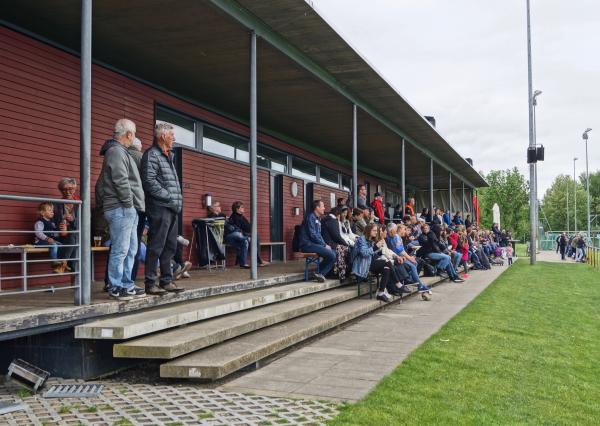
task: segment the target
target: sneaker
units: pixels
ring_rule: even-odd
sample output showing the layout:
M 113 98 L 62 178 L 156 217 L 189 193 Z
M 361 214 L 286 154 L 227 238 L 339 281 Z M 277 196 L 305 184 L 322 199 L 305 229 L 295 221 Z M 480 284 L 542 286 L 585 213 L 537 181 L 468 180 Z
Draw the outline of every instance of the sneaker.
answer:
M 321 274 L 319 274 L 315 273 L 314 276 L 315 280 L 320 283 L 326 282 L 324 281 L 326 280 L 325 277 Z
M 167 291 L 163 289 L 156 285 L 152 285 L 151 287 L 147 287 L 145 293 L 149 295 L 153 295 L 158 296 L 163 295 L 167 293 Z
M 396 296 L 398 297 L 402 295 L 400 288 L 396 287 L 398 288 L 390 288 L 388 291 L 388 293 L 394 296 Z
M 112 287 L 109 291 L 108 293 L 111 298 L 122 301 L 127 301 L 131 300 L 135 297 L 134 296 L 128 293 L 128 290 L 122 287 Z
M 188 273 L 190 272 L 185 271 L 184 273 L 183 271 L 182 278 L 191 278 L 190 274 Z
M 187 247 L 188 246 L 190 242 L 189 240 L 184 238 L 183 236 L 179 235 L 177 238 L 177 242 Z
M 450 280 L 453 282 L 456 283 L 461 283 L 465 281 L 465 280 L 457 276 Z
M 137 298 L 146 297 L 146 293 L 144 289 L 141 288 L 136 286 L 133 286 L 125 290 L 128 292 L 126 293 L 132 296 L 133 298 Z
M 400 293 L 403 294 L 410 294 L 413 292 L 405 285 L 403 285 L 403 286 L 399 288 Z
M 181 265 L 178 265 L 177 268 L 174 269 L 172 275 L 174 280 L 180 279 L 183 268 Z
M 429 292 L 431 291 L 430 288 L 423 284 L 420 284 L 418 287 L 418 292 L 420 293 Z
M 179 288 L 175 283 L 171 282 L 171 283 L 161 286 L 162 289 L 168 292 L 177 293 L 185 291 L 185 289 L 183 288 Z
M 390 295 L 386 292 L 381 293 L 377 294 L 376 299 L 388 303 L 386 302 L 390 302 L 392 300 Z

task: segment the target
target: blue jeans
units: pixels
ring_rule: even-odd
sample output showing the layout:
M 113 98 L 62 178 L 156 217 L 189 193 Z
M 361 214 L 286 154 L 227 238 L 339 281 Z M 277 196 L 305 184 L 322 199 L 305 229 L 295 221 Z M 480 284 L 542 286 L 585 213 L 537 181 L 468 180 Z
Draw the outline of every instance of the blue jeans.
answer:
M 408 265 L 410 269 L 410 273 L 411 279 L 414 283 L 423 284 L 420 280 L 419 275 L 417 269 L 417 265 L 408 259 L 405 259 L 404 264 Z
M 438 270 L 439 269 L 446 270 L 450 264 L 450 256 L 447 255 L 442 253 L 430 253 L 426 255 L 428 258 L 433 260 L 436 261 Z
M 41 246 L 48 247 L 49 251 L 49 257 L 52 259 L 57 259 L 58 255 L 58 246 L 62 244 L 61 243 L 57 241 L 52 242 L 54 243 L 48 243 L 47 241 L 41 240 L 34 245 L 39 246 Z
M 129 288 L 134 285 L 131 274 L 136 253 L 138 248 L 137 237 L 137 233 L 138 213 L 134 207 L 127 208 L 120 207 L 103 212 L 104 216 L 109 226 L 109 230 L 111 241 L 111 249 L 108 261 L 108 279 L 111 286 L 118 287 Z
M 454 251 L 452 254 L 452 264 L 456 272 L 456 269 L 457 271 L 459 267 L 461 262 L 462 255 L 458 251 Z
M 224 237 L 224 242 L 229 245 L 236 247 L 236 264 L 239 264 L 240 266 L 247 265 L 247 259 L 249 248 L 249 237 L 244 236 L 241 232 L 237 231 L 229 234 Z
M 301 252 L 306 253 L 315 253 L 319 255 L 323 259 L 320 263 L 320 273 L 325 276 L 333 269 L 334 264 L 336 260 L 336 253 L 335 251 L 324 246 L 319 245 L 315 244 L 309 244 L 301 247 Z

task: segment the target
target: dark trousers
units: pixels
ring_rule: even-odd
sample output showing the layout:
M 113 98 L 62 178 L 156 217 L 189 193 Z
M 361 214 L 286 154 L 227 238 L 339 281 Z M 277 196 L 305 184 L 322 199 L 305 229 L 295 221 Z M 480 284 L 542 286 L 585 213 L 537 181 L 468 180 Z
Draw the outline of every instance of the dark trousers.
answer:
M 178 215 L 172 210 L 165 207 L 157 206 L 146 212 L 149 224 L 148 235 L 148 241 L 145 262 L 145 287 L 148 288 L 156 284 L 157 275 L 156 270 L 156 265 L 158 260 L 160 267 L 160 277 L 159 282 L 160 286 L 165 286 L 172 282 L 172 275 L 171 262 L 174 256 L 177 246 L 178 222 Z
M 78 256 L 77 250 L 79 248 L 75 246 L 66 247 L 59 245 L 57 255 L 59 259 L 70 259 Z M 73 245 L 77 244 L 77 239 L 76 234 L 68 234 L 67 236 L 58 238 L 57 241 L 64 245 Z M 76 269 L 75 261 L 68 260 L 67 263 L 69 268 L 73 271 L 77 270 Z
M 136 281 L 140 261 L 139 260 L 140 246 L 142 242 L 141 240 L 145 226 L 146 218 L 146 213 L 138 211 L 138 223 L 137 227 L 138 247 L 137 253 L 134 262 L 132 270 L 131 277 L 132 281 Z
M 378 291 L 383 292 L 388 285 L 390 281 L 391 273 L 391 263 L 383 259 L 372 260 L 370 267 L 370 271 L 376 274 L 380 274 L 381 276 L 379 283 Z

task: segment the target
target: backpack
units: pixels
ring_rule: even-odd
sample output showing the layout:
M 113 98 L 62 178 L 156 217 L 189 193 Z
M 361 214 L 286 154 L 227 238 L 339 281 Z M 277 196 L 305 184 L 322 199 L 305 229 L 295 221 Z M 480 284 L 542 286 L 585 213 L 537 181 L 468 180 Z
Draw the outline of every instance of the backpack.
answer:
M 419 274 L 422 270 L 423 271 L 423 275 L 427 277 L 431 277 L 436 276 L 437 272 L 437 269 L 435 265 L 426 261 L 425 259 L 421 258 L 417 258 L 417 270 Z
M 300 239 L 301 225 L 295 225 L 294 230 L 292 241 L 292 248 L 293 252 L 299 252 L 300 250 Z

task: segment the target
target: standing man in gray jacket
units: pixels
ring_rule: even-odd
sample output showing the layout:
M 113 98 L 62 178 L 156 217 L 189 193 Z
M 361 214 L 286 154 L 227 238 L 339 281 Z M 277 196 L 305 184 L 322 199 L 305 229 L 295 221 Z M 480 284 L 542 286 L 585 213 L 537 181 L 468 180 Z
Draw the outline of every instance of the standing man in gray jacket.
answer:
M 138 212 L 144 212 L 145 208 L 144 194 L 138 168 L 134 160 L 127 150 L 131 146 L 135 139 L 136 128 L 135 123 L 127 119 L 120 119 L 115 123 L 114 139 L 108 140 L 101 151 L 104 155 L 104 159 L 102 169 L 96 185 L 96 199 L 97 207 L 101 207 L 105 218 L 108 223 L 111 242 L 111 248 L 108 263 L 109 296 L 119 300 L 129 300 L 135 297 L 145 296 L 145 291 L 135 286 L 131 276 L 131 272 L 138 246 L 137 235 Z
M 185 290 L 177 287 L 173 280 L 171 262 L 176 251 L 178 230 L 178 216 L 182 209 L 182 193 L 174 161 L 174 156 L 171 150 L 175 140 L 173 126 L 167 123 L 160 123 L 155 126 L 154 144 L 144 154 L 142 158 L 142 180 L 147 202 L 146 213 L 149 221 L 148 240 L 145 262 L 145 280 L 146 294 L 159 295 L 165 292 L 179 292 Z M 160 270 L 159 287 L 156 282 L 157 278 L 156 266 L 159 260 Z

